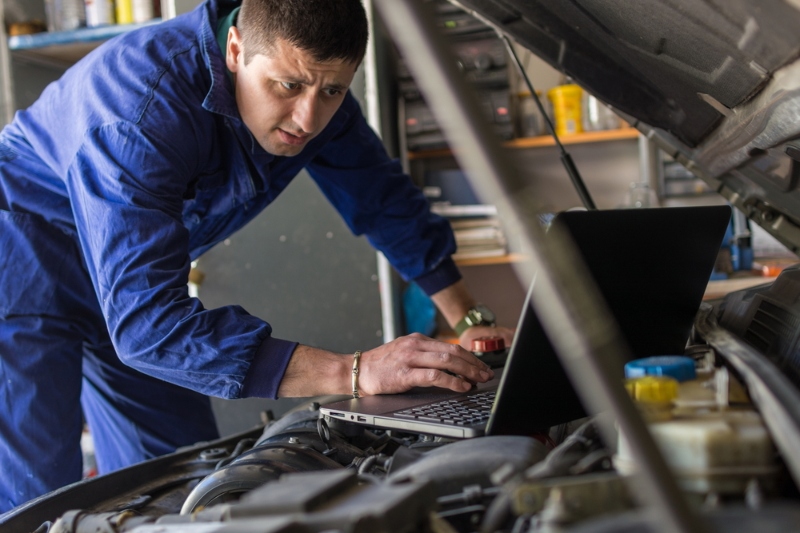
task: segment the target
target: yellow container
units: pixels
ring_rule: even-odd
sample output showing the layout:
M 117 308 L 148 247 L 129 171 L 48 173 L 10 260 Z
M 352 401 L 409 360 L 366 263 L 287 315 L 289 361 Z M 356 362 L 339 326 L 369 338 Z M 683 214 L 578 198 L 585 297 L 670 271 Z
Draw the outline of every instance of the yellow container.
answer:
M 115 0 L 115 4 L 116 20 L 117 24 L 130 24 L 134 22 L 133 11 L 133 0 Z
M 673 401 L 678 397 L 679 389 L 679 384 L 677 380 L 671 377 L 663 376 L 644 376 L 625 380 L 625 387 L 636 403 L 646 420 L 650 422 L 669 420 L 672 416 Z
M 557 135 L 565 135 L 578 133 L 582 131 L 581 109 L 582 97 L 582 90 L 580 86 L 573 84 L 568 84 L 555 87 L 548 91 L 547 95 L 552 104 L 556 131 Z

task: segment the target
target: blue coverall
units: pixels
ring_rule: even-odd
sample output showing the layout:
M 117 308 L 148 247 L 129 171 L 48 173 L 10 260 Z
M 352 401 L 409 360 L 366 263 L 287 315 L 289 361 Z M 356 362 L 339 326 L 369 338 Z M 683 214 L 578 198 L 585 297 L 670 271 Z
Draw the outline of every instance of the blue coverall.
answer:
M 190 261 L 246 224 L 268 205 L 304 167 L 355 234 L 365 234 L 405 278 L 416 280 L 430 295 L 460 278 L 450 257 L 456 246 L 446 221 L 429 213 L 427 202 L 368 127 L 354 98 L 348 95 L 328 126 L 297 157 L 274 157 L 259 146 L 241 121 L 216 33 L 218 8 L 230 9 L 234 2 L 211 0 L 186 15 L 114 38 L 87 56 L 46 89 L 36 103 L 18 114 L 0 133 L 0 470 L 0 512 L 80 478 L 82 412 L 92 430 L 101 474 L 174 450 L 178 446 L 217 437 L 207 394 L 225 398 L 274 397 L 296 343 L 273 337 L 270 325 L 237 306 L 207 309 L 186 291 Z

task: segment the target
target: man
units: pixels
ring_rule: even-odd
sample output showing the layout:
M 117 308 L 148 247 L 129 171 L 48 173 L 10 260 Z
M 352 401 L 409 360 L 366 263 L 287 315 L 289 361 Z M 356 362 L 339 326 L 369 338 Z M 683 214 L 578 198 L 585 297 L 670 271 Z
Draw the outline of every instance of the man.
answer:
M 238 2 L 210 0 L 192 12 L 159 25 L 129 33 L 100 47 L 48 88 L 0 134 L 0 358 L 0 512 L 81 477 L 80 437 L 83 413 L 93 434 L 101 474 L 217 435 L 207 395 L 227 398 L 305 396 L 350 392 L 354 354 L 338 354 L 274 337 L 270 325 L 235 306 L 207 310 L 186 288 L 191 260 L 234 232 L 265 208 L 305 167 L 356 234 L 365 234 L 402 274 L 428 292 L 451 325 L 463 328 L 474 304 L 450 258 L 455 243 L 446 222 L 430 214 L 425 200 L 386 153 L 347 91 L 366 47 L 367 21 L 359 0 L 245 0 L 238 12 Z M 360 394 L 397 393 L 419 385 L 465 390 L 492 377 L 492 371 L 462 348 L 413 334 L 362 353 L 357 387 Z M 496 329 L 480 323 L 461 334 L 462 343 Z

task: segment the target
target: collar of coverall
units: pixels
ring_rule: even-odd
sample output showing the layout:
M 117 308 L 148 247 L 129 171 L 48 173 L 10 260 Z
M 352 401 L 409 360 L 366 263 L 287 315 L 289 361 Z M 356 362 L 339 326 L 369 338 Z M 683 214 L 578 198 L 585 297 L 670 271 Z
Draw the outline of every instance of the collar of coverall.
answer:
M 227 40 L 229 29 L 233 26 L 235 26 L 240 7 L 236 7 L 226 16 L 218 21 L 216 34 L 218 43 L 222 52 L 223 57 L 226 57 Z M 233 77 L 229 70 L 228 72 L 229 76 Z

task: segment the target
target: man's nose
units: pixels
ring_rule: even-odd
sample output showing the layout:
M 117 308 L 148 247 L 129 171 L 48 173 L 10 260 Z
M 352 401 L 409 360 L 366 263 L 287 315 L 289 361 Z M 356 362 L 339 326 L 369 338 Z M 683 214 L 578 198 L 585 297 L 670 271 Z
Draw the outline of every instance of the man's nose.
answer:
M 319 107 L 318 99 L 315 94 L 306 94 L 297 99 L 293 115 L 293 121 L 306 133 L 314 133 L 318 119 Z

